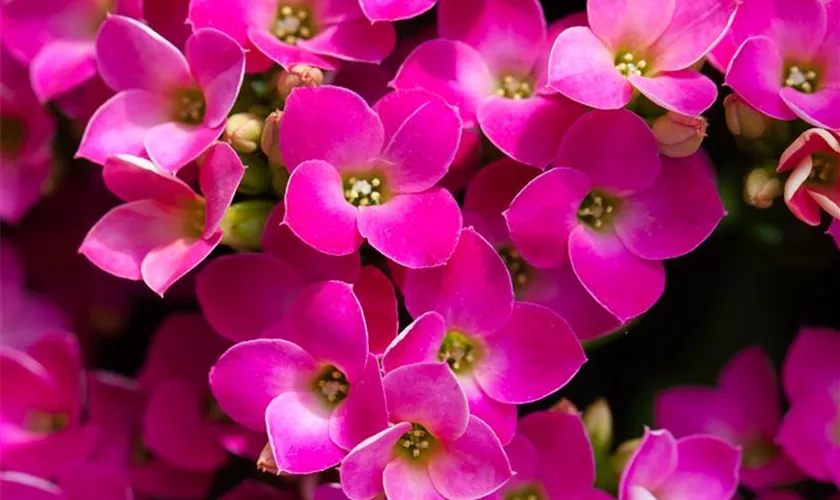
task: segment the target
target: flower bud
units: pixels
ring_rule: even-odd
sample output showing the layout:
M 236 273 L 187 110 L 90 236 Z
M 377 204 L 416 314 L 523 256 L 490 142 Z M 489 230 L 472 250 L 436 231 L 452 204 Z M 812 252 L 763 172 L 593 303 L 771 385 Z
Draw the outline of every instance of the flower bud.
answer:
M 783 186 L 780 179 L 773 171 L 763 168 L 755 168 L 747 174 L 744 184 L 743 197 L 746 203 L 756 208 L 765 209 L 770 207 L 775 199 L 781 195 Z
M 323 84 L 324 76 L 321 70 L 304 64 L 299 64 L 292 67 L 289 71 L 285 71 L 280 74 L 277 83 L 277 91 L 282 100 L 286 100 L 294 88 L 301 87 L 317 87 Z
M 225 141 L 231 144 L 234 149 L 242 153 L 249 153 L 254 152 L 258 148 L 263 129 L 263 120 L 258 116 L 252 113 L 245 112 L 243 113 L 237 113 L 229 117 L 226 124 L 224 135 Z
M 617 478 L 620 477 L 627 463 L 634 453 L 642 440 L 641 438 L 636 438 L 624 442 L 620 445 L 618 447 L 613 455 L 610 459 L 610 467 Z
M 286 188 L 290 177 L 290 174 L 286 168 L 271 169 L 273 175 L 272 184 L 275 193 L 280 199 L 285 197 Z
M 260 141 L 260 146 L 263 152 L 268 157 L 270 168 L 282 168 L 282 158 L 280 152 L 279 135 L 279 128 L 282 115 L 282 111 L 276 109 L 265 120 Z
M 604 398 L 599 398 L 591 404 L 585 409 L 582 417 L 586 430 L 596 454 L 600 452 L 606 452 L 611 448 L 613 436 L 612 429 L 613 425 L 611 411 L 607 402 Z
M 675 158 L 683 158 L 694 154 L 700 147 L 706 135 L 707 122 L 702 116 L 693 117 L 674 112 L 670 112 L 657 118 L 652 125 L 652 130 L 659 144 L 661 154 Z
M 579 413 L 578 409 L 574 403 L 567 399 L 564 398 L 559 401 L 551 406 L 549 410 L 551 411 L 558 412 L 573 414 Z
M 724 99 L 725 117 L 728 129 L 735 136 L 740 136 L 749 140 L 754 140 L 760 138 L 768 129 L 771 125 L 771 119 L 754 108 L 744 101 L 741 97 L 736 94 L 730 94 Z
M 238 192 L 246 195 L 253 196 L 268 193 L 272 190 L 272 173 L 268 167 L 262 159 L 254 155 L 247 155 L 242 158 L 242 162 L 246 167 L 243 177 L 237 189 Z
M 266 221 L 274 206 L 273 202 L 265 200 L 247 200 L 232 204 L 225 213 L 221 223 L 223 234 L 222 242 L 238 251 L 258 250 L 261 246 L 261 241 Z
M 280 475 L 280 472 L 273 455 L 273 452 L 268 442 L 260 453 L 256 463 L 257 469 L 265 473 Z

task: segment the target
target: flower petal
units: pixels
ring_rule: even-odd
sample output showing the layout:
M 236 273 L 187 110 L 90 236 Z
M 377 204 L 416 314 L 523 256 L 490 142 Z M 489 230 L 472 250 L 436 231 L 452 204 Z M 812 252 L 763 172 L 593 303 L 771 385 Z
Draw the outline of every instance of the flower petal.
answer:
M 150 161 L 139 157 L 128 155 L 117 155 L 109 157 L 105 162 L 102 174 L 106 185 L 110 191 L 124 201 L 128 202 L 153 199 L 165 205 L 176 206 L 185 202 L 197 202 L 199 198 L 189 185 L 168 172 L 163 171 Z
M 781 414 L 781 405 L 775 369 L 771 360 L 759 346 L 752 346 L 737 353 L 727 364 L 720 374 L 719 385 L 720 391 L 727 395 L 733 400 L 740 403 L 749 421 L 760 430 L 762 436 L 770 440 L 775 437 Z
M 345 458 L 341 466 L 343 472 L 340 476 L 342 488 L 347 496 L 352 499 L 370 499 L 383 492 L 383 472 L 388 464 L 393 460 L 395 448 L 400 437 L 411 429 L 411 424 L 407 422 L 401 422 L 381 431 L 377 434 L 370 437 L 355 447 Z
M 161 297 L 169 287 L 203 261 L 221 241 L 223 233 L 219 232 L 206 239 L 198 238 L 182 237 L 154 248 L 148 252 L 141 265 L 141 273 L 143 281 Z
M 441 496 L 432 483 L 426 467 L 420 466 L 400 459 L 396 459 L 387 464 L 383 472 L 383 487 L 387 498 L 410 498 L 420 500 L 443 500 L 447 497 Z
M 220 8 L 216 0 L 191 0 L 189 4 L 188 23 L 196 30 L 203 28 L 215 28 L 225 33 L 235 39 L 239 45 L 248 51 L 246 55 L 246 72 L 251 73 L 257 73 L 267 70 L 271 63 L 259 50 L 255 50 L 249 39 L 249 27 L 256 26 L 269 26 L 277 13 L 277 0 L 232 0 L 225 3 L 224 8 Z
M 457 377 L 459 382 L 466 395 L 469 405 L 470 414 L 485 422 L 493 431 L 503 445 L 509 444 L 515 435 L 517 424 L 517 409 L 516 405 L 500 402 L 490 397 L 480 386 L 474 375 L 470 374 Z
M 197 158 L 220 136 L 224 128 L 224 123 L 214 128 L 210 128 L 203 125 L 190 125 L 174 122 L 167 122 L 152 128 L 145 134 L 144 141 L 146 150 L 150 158 L 163 169 L 173 173 Z
M 709 78 L 696 71 L 688 69 L 663 73 L 650 77 L 645 77 L 631 74 L 628 78 L 630 83 L 646 97 L 659 106 L 669 110 L 689 116 L 698 116 L 711 107 L 717 97 L 717 87 Z
M 793 120 L 797 116 L 778 95 L 782 87 L 783 71 L 783 59 L 778 47 L 774 41 L 767 37 L 758 36 L 746 40 L 735 54 L 727 70 L 725 82 L 729 86 L 750 105 L 768 116 L 781 120 Z
M 231 37 L 220 31 L 213 29 L 199 29 L 186 41 L 185 54 L 191 71 L 203 94 L 206 104 L 204 124 L 210 127 L 216 127 L 224 122 L 236 99 L 243 81 L 245 62 L 245 52 Z
M 333 442 L 348 451 L 388 426 L 388 416 L 382 379 L 377 360 L 373 355 L 369 354 L 365 370 L 361 377 L 352 382 L 346 398 L 335 410 L 330 417 L 330 436 Z
M 209 146 L 200 161 L 199 186 L 205 201 L 205 217 L 202 237 L 208 238 L 216 231 L 231 203 L 245 172 L 245 168 L 237 154 L 230 145 L 224 142 L 216 142 Z
M 344 60 L 373 63 L 380 63 L 391 53 L 396 44 L 396 33 L 392 23 L 372 23 L 366 19 L 344 21 L 321 29 L 312 39 L 298 41 L 297 46 L 321 56 L 333 57 Z
M 840 447 L 833 437 L 832 433 L 840 416 L 840 405 L 837 401 L 836 394 L 840 389 L 840 385 L 836 384 L 831 388 L 826 388 L 821 391 L 810 393 L 795 401 L 784 417 L 776 440 L 788 456 L 810 477 L 819 481 L 832 481 L 832 472 L 830 468 L 832 457 L 839 451 Z
M 432 310 L 421 315 L 402 331 L 391 343 L 387 348 L 382 358 L 382 366 L 385 372 L 389 372 L 396 368 L 419 363 L 434 362 L 438 361 L 437 355 L 446 333 L 446 323 L 442 316 Z
M 665 390 L 656 395 L 654 407 L 655 421 L 658 426 L 666 428 L 678 438 L 698 434 L 708 434 L 715 435 L 734 443 L 744 443 L 749 439 L 754 439 L 750 434 L 754 432 L 752 424 L 744 415 L 738 401 L 715 389 L 707 387 L 683 386 Z
M 837 331 L 826 328 L 802 328 L 793 342 L 790 346 L 782 367 L 782 379 L 786 395 L 791 402 L 795 403 L 800 399 L 807 397 L 810 393 L 824 391 L 840 378 L 840 369 L 836 362 L 840 353 L 840 335 Z
M 265 70 L 264 66 L 270 67 L 270 64 L 265 64 L 265 57 L 278 64 L 285 69 L 289 69 L 297 64 L 306 64 L 326 70 L 337 70 L 337 61 L 332 58 L 319 55 L 304 49 L 297 45 L 291 45 L 281 41 L 269 31 L 252 27 L 247 30 L 248 39 L 264 56 L 262 61 L 253 64 L 257 69 L 252 72 L 260 72 Z
M 438 0 L 360 0 L 361 7 L 364 12 L 366 17 L 372 21 L 392 21 L 403 20 L 415 17 L 433 8 Z
M 619 497 L 623 499 L 634 499 L 630 490 L 639 487 L 652 491 L 664 482 L 665 478 L 677 468 L 678 457 L 677 442 L 668 430 L 651 430 L 645 427 L 645 432 L 641 442 L 637 447 L 624 468 L 620 478 L 619 491 Z
M 95 47 L 91 41 L 72 41 L 56 40 L 44 46 L 30 64 L 30 77 L 32 84 L 32 89 L 40 102 L 47 102 L 78 87 L 83 83 L 93 78 L 97 73 Z
M 720 439 L 709 436 L 700 435 L 680 439 L 677 444 L 678 460 L 676 471 L 668 476 L 664 483 L 657 488 L 657 495 L 665 498 L 682 495 L 687 491 L 702 491 L 704 498 L 732 498 L 737 489 L 738 483 L 738 473 L 741 455 L 740 450 Z
M 399 327 L 398 306 L 394 286 L 386 275 L 376 267 L 369 265 L 362 268 L 358 279 L 353 288 L 364 313 L 365 320 L 368 330 L 370 352 L 381 355 L 397 335 Z
M 674 15 L 678 3 L 674 0 L 590 0 L 587 4 L 588 23 L 592 27 L 592 31 L 614 51 L 624 49 L 632 51 L 642 51 L 656 41 L 666 30 Z
M 834 88 L 824 88 L 810 94 L 803 93 L 791 88 L 781 88 L 780 95 L 783 101 L 802 119 L 814 126 L 835 130 L 840 130 L 840 93 L 840 89 Z

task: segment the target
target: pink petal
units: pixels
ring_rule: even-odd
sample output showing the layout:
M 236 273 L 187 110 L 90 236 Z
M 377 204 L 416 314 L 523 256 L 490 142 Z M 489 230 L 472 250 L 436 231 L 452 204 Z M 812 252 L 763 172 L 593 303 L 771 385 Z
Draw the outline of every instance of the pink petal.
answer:
M 456 249 L 462 224 L 461 212 L 457 202 L 449 191 L 442 188 L 433 188 L 421 193 L 397 195 L 379 206 L 361 207 L 357 224 L 359 233 L 368 240 L 371 246 L 393 261 L 408 268 L 415 269 L 443 265 Z
M 203 94 L 206 104 L 204 124 L 210 127 L 216 127 L 224 122 L 236 99 L 244 76 L 245 54 L 236 41 L 222 32 L 212 29 L 203 29 L 195 32 L 186 42 L 185 53 L 191 72 Z
M 437 94 L 450 104 L 457 107 L 466 128 L 474 125 L 476 111 L 481 101 L 494 92 L 495 84 L 489 68 L 483 58 L 475 49 L 461 42 L 440 39 L 436 39 L 421 44 L 409 55 L 400 67 L 391 84 L 397 90 L 421 88 Z
M 248 40 L 266 57 L 287 70 L 297 64 L 306 64 L 326 70 L 335 70 L 337 66 L 337 60 L 316 54 L 297 45 L 291 45 L 281 41 L 269 31 L 252 27 L 247 30 Z M 253 64 L 255 68 L 254 72 L 264 71 L 264 62 L 260 61 L 256 63 L 247 63 L 249 67 Z
M 587 4 L 588 21 L 594 33 L 610 47 L 615 52 L 623 49 L 633 51 L 642 51 L 652 44 L 665 32 L 674 15 L 678 3 L 674 0 L 659 1 L 655 0 L 590 0 Z
M 620 320 L 625 322 L 645 312 L 654 305 L 664 291 L 665 281 L 665 270 L 661 261 L 641 259 L 629 251 L 614 233 L 599 233 L 581 225 L 570 234 L 569 243 L 569 252 L 574 270 L 581 282 L 596 300 Z
M 680 159 L 663 158 L 663 167 L 655 183 L 649 188 L 626 198 L 615 223 L 616 232 L 623 243 L 632 252 L 643 259 L 662 260 L 677 257 L 692 251 L 708 237 L 725 214 L 724 207 L 713 181 L 708 176 L 709 159 L 701 151 L 689 157 Z
M 58 40 L 46 45 L 33 60 L 30 66 L 30 76 L 34 93 L 41 102 L 47 102 L 75 88 L 94 77 L 97 73 L 95 50 L 94 44 L 90 41 L 68 41 Z
M 439 182 L 447 172 L 455 157 L 461 136 L 461 121 L 456 111 L 438 96 L 421 90 L 396 91 L 385 96 L 376 104 L 375 109 L 384 126 L 386 142 L 382 156 L 393 164 L 388 173 L 389 187 L 400 193 L 416 193 L 429 189 Z
M 487 424 L 474 416 L 470 416 L 466 431 L 457 439 L 443 443 L 443 450 L 432 458 L 428 466 L 429 476 L 436 489 L 446 498 L 455 499 L 479 498 L 489 494 L 501 487 L 505 482 L 513 476 L 509 461 L 499 440 Z
M 503 445 L 509 444 L 514 437 L 517 425 L 517 409 L 516 405 L 500 402 L 490 397 L 480 386 L 473 374 L 458 376 L 459 382 L 468 400 L 470 414 L 485 422 L 492 430 Z
M 663 498 L 672 498 L 685 495 L 687 491 L 702 492 L 697 500 L 711 500 L 732 497 L 737 490 L 740 459 L 740 450 L 722 440 L 709 436 L 700 435 L 680 439 L 677 444 L 678 459 L 676 471 L 667 478 L 656 490 L 657 495 Z
M 434 362 L 438 361 L 437 355 L 446 334 L 446 323 L 442 316 L 435 312 L 431 311 L 421 315 L 402 331 L 387 348 L 382 358 L 382 366 L 385 372 L 389 372 L 398 367 L 421 363 Z
M 62 332 L 49 332 L 28 348 L 28 352 L 33 360 L 41 364 L 49 373 L 55 381 L 59 399 L 59 409 L 69 413 L 70 423 L 75 424 L 82 409 L 83 400 L 84 372 L 82 356 L 78 339 L 70 333 Z
M 174 467 L 163 460 L 153 459 L 145 464 L 130 470 L 132 488 L 142 496 L 172 498 L 204 498 L 212 487 L 214 475 L 206 472 L 199 473 L 186 471 Z
M 174 206 L 184 203 L 197 203 L 200 199 L 189 186 L 180 179 L 167 172 L 163 171 L 150 161 L 139 157 L 127 155 L 110 156 L 105 162 L 102 174 L 106 185 L 111 192 L 126 202 L 152 199 L 165 205 Z
M 546 22 L 540 3 L 536 0 L 441 0 L 438 15 L 438 30 L 442 38 L 462 41 L 475 48 L 484 58 L 492 72 L 500 77 L 505 73 L 522 76 L 529 75 L 543 46 L 546 35 Z
M 370 353 L 363 375 L 352 382 L 346 399 L 335 409 L 330 418 L 330 436 L 333 442 L 348 451 L 368 438 L 388 427 L 388 416 L 382 379 L 377 359 Z
M 800 399 L 807 397 L 810 393 L 824 391 L 840 378 L 840 368 L 837 364 L 837 360 L 840 355 L 840 333 L 834 330 L 826 328 L 802 328 L 793 342 L 790 346 L 782 367 L 782 380 L 786 395 L 791 402 L 795 403 Z
M 499 329 L 509 320 L 513 304 L 513 291 L 509 274 L 503 262 L 492 246 L 472 229 L 463 229 L 456 249 L 449 261 L 442 267 L 420 270 L 409 270 L 403 290 L 408 310 L 415 317 L 427 311 L 436 311 L 444 317 L 449 327 L 473 335 L 484 335 Z
M 586 360 L 582 347 L 567 323 L 555 313 L 545 307 L 526 303 L 516 303 L 509 321 L 502 329 L 486 340 L 486 351 L 476 365 L 475 375 L 482 389 L 492 398 L 498 401 L 511 404 L 523 404 L 538 400 L 560 389 L 574 376 Z
M 361 7 L 364 12 L 366 17 L 372 21 L 394 21 L 407 19 L 415 17 L 433 8 L 438 0 L 360 0 Z
M 245 168 L 236 153 L 229 144 L 222 142 L 215 142 L 207 149 L 200 162 L 199 183 L 200 188 L 206 202 L 204 226 L 202 236 L 207 239 L 216 231 L 232 201 L 241 180 L 245 172 Z
M 420 363 L 396 368 L 384 376 L 383 381 L 390 420 L 395 423 L 402 422 L 416 423 L 423 426 L 436 438 L 445 441 L 456 439 L 464 434 L 468 424 L 469 411 L 467 401 L 455 377 L 445 363 Z
M 399 326 L 397 300 L 393 284 L 383 272 L 372 266 L 364 266 L 361 271 L 359 278 L 353 288 L 364 313 L 365 320 L 368 330 L 370 352 L 381 355 L 397 335 Z
M 568 168 L 558 167 L 550 170 L 531 181 L 513 200 L 509 208 L 504 214 L 511 236 L 518 250 L 527 262 L 535 266 L 550 268 L 568 261 L 568 235 L 580 224 L 577 218 L 577 211 L 592 186 L 584 173 Z
M 173 89 L 190 87 L 193 80 L 186 60 L 176 47 L 145 25 L 133 19 L 122 16 L 112 15 L 105 20 L 99 30 L 96 41 L 96 52 L 100 75 L 110 87 L 117 91 L 133 89 L 142 89 L 157 93 L 164 93 Z
M 548 69 L 548 85 L 553 89 L 571 99 L 585 105 L 598 109 L 621 109 L 631 101 L 633 88 L 626 79 L 615 67 L 614 54 L 588 27 L 572 27 L 561 33 L 556 39 L 550 55 Z
M 840 389 L 840 385 L 836 384 L 832 387 L 810 393 L 796 400 L 783 419 L 776 441 L 790 458 L 810 477 L 819 481 L 832 481 L 831 465 L 832 457 L 840 451 L 840 446 L 833 437 L 836 432 L 836 423 L 840 417 L 840 405 L 837 401 L 836 394 Z
M 11 224 L 17 224 L 39 201 L 44 193 L 47 182 L 52 174 L 53 162 L 51 157 L 44 157 L 33 161 L 21 162 L 8 161 L 4 159 L 0 171 L 0 219 Z
M 0 491 L 2 491 L 5 498 L 9 500 L 63 500 L 62 490 L 56 485 L 42 478 L 20 472 L 10 471 L 5 471 L 0 474 Z
M 163 169 L 174 173 L 203 153 L 223 131 L 223 123 L 213 129 L 202 125 L 190 125 L 174 122 L 168 122 L 154 127 L 145 134 L 144 141 L 146 150 L 150 158 Z
M 383 472 L 383 487 L 387 498 L 410 498 L 420 500 L 442 500 L 446 498 L 437 491 L 430 478 L 426 467 L 408 462 L 403 459 L 396 459 L 387 464 Z
M 349 90 L 337 87 L 325 86 L 317 88 L 299 88 L 294 91 L 287 101 L 280 127 L 282 157 L 287 168 L 292 171 L 301 163 L 308 160 L 322 160 L 339 168 L 360 168 L 379 156 L 384 143 L 383 127 L 379 119 L 362 98 Z
M 349 498 L 356 499 L 368 499 L 374 497 L 383 492 L 383 472 L 388 464 L 393 460 L 395 447 L 400 437 L 411 429 L 411 424 L 407 422 L 402 422 L 394 425 L 365 440 L 353 449 L 345 458 L 341 466 L 343 472 L 340 476 L 342 488 Z
M 602 188 L 616 195 L 629 194 L 651 186 L 658 176 L 660 169 L 659 147 L 654 136 L 644 121 L 636 115 L 628 111 L 593 111 L 580 118 L 568 131 L 560 145 L 553 163 L 557 166 L 574 168 L 586 174 L 593 187 Z
M 358 209 L 345 200 L 340 173 L 331 164 L 320 160 L 311 160 L 299 164 L 290 177 L 285 197 L 286 215 L 285 222 L 296 236 L 319 251 L 335 256 L 351 254 L 358 249 L 363 240 L 356 226 Z
M 312 500 L 346 500 L 349 498 L 345 494 L 340 485 L 336 483 L 325 483 L 316 487 L 313 494 Z M 249 496 L 248 498 L 244 498 L 241 500 L 252 500 Z M 272 490 L 275 492 L 278 490 Z
M 203 261 L 221 241 L 223 233 L 219 232 L 206 239 L 196 239 L 188 237 L 182 237 L 154 248 L 148 252 L 141 265 L 141 273 L 143 281 L 154 291 L 162 296 L 169 287 Z
M 813 197 L 809 195 L 809 191 L 804 185 L 810 175 L 812 168 L 812 159 L 806 156 L 801 163 L 793 170 L 785 183 L 784 190 L 784 199 L 786 204 L 793 214 L 798 218 L 809 225 L 816 226 L 820 224 L 821 216 L 821 212 L 819 204 Z
M 732 59 L 726 74 L 726 84 L 749 104 L 756 109 L 773 118 L 781 120 L 793 120 L 796 116 L 781 98 L 779 94 L 782 84 L 784 63 L 778 47 L 774 41 L 764 36 L 758 36 L 746 40 Z
M 108 157 L 118 154 L 128 154 L 138 156 L 144 155 L 145 150 L 144 139 L 147 132 L 156 126 L 166 122 L 170 119 L 167 99 L 143 90 L 129 90 L 115 95 L 102 105 L 91 118 L 86 128 L 76 155 L 99 164 L 104 164 Z
M 619 486 L 619 498 L 628 500 L 633 499 L 630 490 L 635 487 L 641 487 L 653 492 L 676 468 L 678 459 L 677 442 L 668 430 L 658 430 L 652 431 L 645 427 L 645 432 L 641 442 L 625 466 L 622 473 Z
M 826 35 L 828 18 L 826 5 L 831 3 L 814 0 L 804 0 L 794 5 L 782 0 L 772 0 L 771 2 L 761 3 L 754 5 L 745 4 L 745 16 L 758 17 L 760 21 L 750 19 L 754 23 L 766 22 L 767 26 L 757 33 L 770 36 L 783 51 L 786 58 L 802 61 L 811 60 Z M 767 11 L 768 3 L 771 8 L 769 15 Z
M 317 366 L 316 361 L 300 347 L 285 340 L 273 339 L 257 339 L 236 344 L 223 354 L 210 372 L 209 379 L 213 395 L 226 415 L 243 425 L 256 431 L 265 431 L 265 416 L 268 405 L 277 395 L 304 388 L 316 374 Z
M 715 435 L 734 443 L 743 443 L 761 436 L 753 436 L 754 426 L 745 416 L 742 408 L 736 400 L 713 388 L 689 386 L 682 386 L 663 391 L 656 396 L 654 410 L 656 425 L 666 428 L 676 436 L 681 437 L 698 434 L 708 434 Z
M 645 77 L 630 74 L 629 79 L 630 83 L 646 97 L 656 104 L 666 109 L 690 116 L 698 116 L 711 107 L 717 97 L 717 87 L 709 78 L 696 71 L 688 69 L 663 73 L 650 77 Z
M 494 96 L 483 101 L 478 110 L 478 120 L 483 132 L 492 143 L 511 158 L 525 164 L 543 168 L 553 159 L 563 136 L 572 123 L 583 114 L 583 107 L 572 101 L 559 96 L 535 97 L 518 100 Z
M 221 9 L 216 0 L 191 0 L 189 5 L 188 22 L 195 30 L 208 27 L 218 29 L 235 39 L 239 45 L 248 51 L 246 57 L 247 62 L 246 69 L 248 73 L 257 73 L 267 70 L 271 62 L 257 50 L 253 50 L 248 35 L 249 26 L 268 26 L 277 14 L 277 0 L 244 0 L 228 1 Z
M 130 3 L 136 3 L 140 12 L 129 17 L 143 18 L 149 26 L 180 49 L 184 48 L 187 40 L 193 30 L 187 19 L 190 4 L 190 0 L 177 0 L 165 3 L 141 0 L 130 0 Z
M 812 94 L 803 93 L 791 88 L 781 88 L 780 95 L 783 101 L 802 119 L 814 126 L 840 131 L 840 89 L 834 88 L 823 88 Z
M 389 23 L 372 23 L 366 19 L 359 19 L 346 21 L 323 28 L 311 39 L 298 41 L 297 45 L 305 50 L 310 51 L 318 55 L 338 58 L 343 60 L 374 63 L 380 63 L 391 53 L 396 43 L 396 33 L 393 26 Z
M 759 428 L 763 436 L 769 440 L 773 438 L 778 426 L 781 415 L 781 405 L 775 369 L 771 360 L 759 346 L 752 346 L 737 353 L 727 364 L 720 374 L 719 389 L 733 400 L 739 401 L 752 424 Z

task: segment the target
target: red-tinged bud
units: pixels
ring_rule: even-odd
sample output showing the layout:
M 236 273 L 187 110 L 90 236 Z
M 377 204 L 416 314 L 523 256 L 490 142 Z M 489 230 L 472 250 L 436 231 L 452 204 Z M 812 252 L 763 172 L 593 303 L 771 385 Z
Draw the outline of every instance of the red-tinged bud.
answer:
M 279 128 L 282 116 L 282 111 L 276 109 L 265 120 L 260 141 L 260 147 L 268 159 L 270 168 L 283 168 L 282 158 L 280 152 L 280 137 Z
M 252 113 L 247 112 L 235 114 L 229 117 L 226 124 L 224 135 L 224 139 L 237 151 L 243 153 L 250 153 L 257 150 L 263 131 L 263 125 L 264 121 L 258 116 Z
M 277 90 L 280 97 L 285 101 L 295 87 L 317 87 L 323 84 L 324 80 L 323 72 L 319 69 L 303 64 L 294 65 L 289 71 L 284 71 L 279 77 L 277 81 Z
M 736 94 L 730 94 L 724 99 L 725 117 L 728 129 L 735 136 L 739 136 L 749 140 L 754 140 L 759 138 L 767 132 L 771 125 L 771 119 L 754 108 L 744 101 L 741 97 Z
M 694 154 L 700 147 L 706 135 L 707 121 L 702 117 L 694 117 L 673 112 L 669 112 L 655 120 L 652 125 L 652 130 L 658 141 L 661 153 L 666 156 L 676 158 L 683 158 Z
M 576 414 L 580 412 L 574 403 L 567 399 L 563 398 L 549 408 L 549 411 L 561 412 L 563 413 Z
M 273 452 L 268 442 L 260 453 L 256 463 L 257 469 L 262 472 L 276 475 L 280 475 L 281 473 L 277 465 L 273 455 Z

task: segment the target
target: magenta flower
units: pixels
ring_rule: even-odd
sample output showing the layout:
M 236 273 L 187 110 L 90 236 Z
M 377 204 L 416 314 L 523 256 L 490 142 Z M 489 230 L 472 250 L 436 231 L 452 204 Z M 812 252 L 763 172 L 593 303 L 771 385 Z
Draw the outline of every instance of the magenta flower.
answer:
M 16 225 L 40 199 L 53 169 L 52 146 L 56 125 L 48 110 L 38 102 L 29 85 L 27 70 L 13 60 L 5 48 L 0 47 L 0 84 L 2 88 L 0 95 L 0 126 L 2 133 L 0 140 L 0 220 Z
M 525 260 L 513 243 L 503 215 L 516 195 L 541 172 L 537 169 L 520 164 L 508 159 L 502 159 L 483 168 L 474 176 L 467 188 L 463 207 L 465 224 L 471 226 L 494 246 L 503 259 L 510 274 L 516 299 L 546 306 L 554 311 L 567 321 L 580 340 L 589 340 L 617 330 L 621 325 L 618 319 L 601 306 L 580 283 L 568 262 L 546 269 L 534 266 Z
M 430 10 L 434 7 L 438 0 L 359 0 L 361 8 L 367 18 L 374 22 L 381 21 L 397 21 L 412 18 Z
M 490 244 L 470 228 L 463 229 L 457 249 L 446 265 L 436 268 L 408 271 L 403 290 L 408 310 L 416 318 L 386 350 L 382 362 L 386 372 L 415 363 L 443 361 L 449 365 L 469 402 L 470 412 L 488 424 L 503 443 L 508 443 L 514 435 L 516 424 L 516 405 L 536 401 L 558 390 L 574 376 L 586 359 L 583 350 L 568 324 L 554 312 L 539 305 L 515 302 L 510 276 L 503 261 Z
M 801 134 L 783 153 L 779 161 L 777 172 L 791 172 L 784 187 L 784 200 L 791 212 L 804 222 L 813 226 L 820 225 L 821 210 L 824 210 L 835 219 L 840 219 L 840 136 L 827 130 L 819 129 L 810 129 Z
M 745 10 L 737 31 L 745 39 L 731 60 L 726 73 L 726 83 L 748 103 L 768 116 L 782 120 L 792 120 L 798 117 L 815 126 L 830 129 L 840 129 L 840 60 L 837 49 L 840 44 L 840 8 L 822 0 L 806 0 L 795 2 L 757 0 L 743 3 Z
M 351 448 L 386 426 L 387 420 L 382 384 L 377 361 L 368 351 L 367 331 L 361 308 L 349 284 L 334 281 L 315 284 L 302 291 L 284 319 L 284 339 L 262 339 L 246 341 L 235 345 L 222 355 L 210 373 L 212 391 L 223 411 L 236 421 L 254 430 L 267 431 L 272 451 L 279 470 L 295 474 L 313 473 L 337 465 Z
M 86 463 L 71 467 L 67 472 L 63 473 L 55 483 L 42 478 L 24 473 L 12 471 L 0 472 L 0 491 L 5 499 L 14 500 L 130 500 L 134 498 L 130 486 L 121 475 L 100 464 Z
M 782 421 L 777 441 L 794 462 L 811 477 L 820 481 L 832 482 L 840 487 L 840 363 L 840 333 L 831 329 L 803 328 L 790 347 L 782 369 L 783 386 L 792 406 Z
M 677 439 L 667 430 L 645 430 L 644 437 L 623 470 L 619 487 L 619 500 L 730 500 L 735 493 L 738 485 L 739 450 L 723 440 L 708 435 L 696 435 Z
M 565 135 L 553 162 L 554 168 L 534 179 L 516 197 L 505 215 L 513 242 L 526 261 L 537 267 L 552 268 L 570 262 L 575 275 L 596 301 L 623 322 L 642 314 L 654 304 L 663 292 L 665 276 L 662 260 L 686 254 L 699 245 L 713 230 L 725 213 L 708 169 L 708 161 L 702 152 L 680 159 L 660 157 L 657 141 L 643 120 L 629 112 L 623 111 L 594 111 L 579 119 Z
M 357 1 L 311 0 L 190 0 L 189 21 L 195 29 L 209 27 L 221 30 L 231 36 L 247 51 L 247 73 L 257 73 L 267 70 L 273 61 L 287 69 L 298 63 L 307 64 L 330 70 L 336 69 L 339 60 L 378 63 L 388 56 L 397 41 L 395 31 L 391 23 L 373 23 L 366 19 Z
M 219 31 L 210 29 L 198 30 L 188 40 L 183 54 L 162 37 L 140 22 L 121 16 L 110 16 L 103 24 L 97 37 L 97 59 L 100 73 L 105 82 L 118 93 L 102 105 L 88 123 L 76 156 L 101 164 L 116 154 L 146 155 L 164 170 L 174 172 L 199 156 L 222 132 L 228 115 L 236 99 L 243 77 L 245 56 L 243 51 L 230 37 Z
M 297 88 L 287 101 L 280 127 L 282 157 L 291 174 L 285 198 L 287 226 L 302 240 L 319 251 L 332 255 L 345 255 L 355 252 L 364 240 L 387 257 L 406 267 L 417 268 L 444 264 L 454 250 L 461 225 L 460 209 L 451 193 L 434 185 L 446 174 L 458 148 L 461 124 L 456 112 L 437 96 L 420 90 L 391 93 L 372 109 L 355 93 L 338 87 Z
M 103 170 L 103 177 L 108 188 L 125 202 L 104 215 L 85 237 L 79 251 L 101 269 L 121 278 L 143 281 L 160 296 L 174 283 L 206 258 L 222 239 L 222 232 L 219 225 L 234 195 L 245 170 L 236 154 L 226 143 L 219 142 L 209 148 L 201 163 L 199 182 L 203 196 L 199 196 L 184 182 L 145 159 L 126 155 L 112 157 L 106 161 Z
M 677 438 L 697 434 L 712 434 L 742 449 L 740 476 L 742 484 L 757 491 L 803 479 L 803 474 L 793 463 L 774 443 L 779 428 L 782 412 L 778 385 L 771 360 L 759 347 L 751 347 L 735 355 L 722 370 L 717 388 L 697 387 L 677 387 L 658 394 L 655 404 L 656 425 L 671 431 Z
M 642 0 L 630 2 L 622 0 L 589 0 L 587 4 L 589 27 L 572 27 L 563 32 L 555 41 L 549 62 L 548 77 L 550 87 L 571 99 L 597 109 L 619 109 L 629 104 L 637 91 L 659 106 L 686 115 L 697 116 L 710 107 L 716 99 L 717 91 L 715 83 L 690 67 L 705 56 L 723 35 L 731 22 L 740 0 Z
M 394 369 L 383 378 L 389 417 L 393 425 L 360 443 L 347 456 L 341 466 L 341 485 L 347 497 L 353 500 L 369 500 L 384 492 L 387 498 L 443 498 L 455 500 L 476 499 L 492 493 L 513 475 L 508 459 L 499 440 L 487 424 L 469 413 L 467 399 L 455 377 L 445 363 L 422 363 Z
M 584 112 L 582 107 L 560 96 L 545 91 L 545 69 L 550 47 L 545 19 L 538 0 L 442 0 L 439 8 L 438 31 L 442 38 L 421 44 L 404 62 L 391 85 L 398 89 L 423 88 L 439 95 L 458 108 L 465 125 L 471 127 L 477 123 L 490 141 L 502 151 L 517 161 L 542 168 L 551 160 L 565 131 Z

